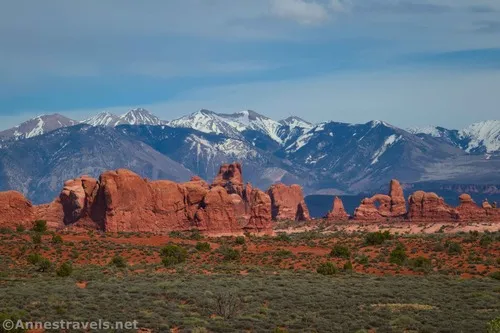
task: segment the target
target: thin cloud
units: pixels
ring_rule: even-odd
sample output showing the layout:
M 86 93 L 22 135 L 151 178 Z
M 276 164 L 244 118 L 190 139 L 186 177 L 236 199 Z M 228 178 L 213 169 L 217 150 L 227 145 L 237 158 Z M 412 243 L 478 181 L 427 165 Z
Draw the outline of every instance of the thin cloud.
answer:
M 321 4 L 314 2 L 308 2 L 304 0 L 273 0 L 271 4 L 271 12 L 277 17 L 296 21 L 301 24 L 318 24 L 328 20 L 329 14 L 326 8 Z

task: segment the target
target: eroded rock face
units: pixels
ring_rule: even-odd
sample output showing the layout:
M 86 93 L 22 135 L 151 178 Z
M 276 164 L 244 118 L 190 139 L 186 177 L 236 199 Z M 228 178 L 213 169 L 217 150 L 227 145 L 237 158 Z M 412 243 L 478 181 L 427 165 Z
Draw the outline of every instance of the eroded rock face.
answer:
M 165 180 L 149 181 L 129 170 L 123 169 L 104 172 L 98 180 L 85 176 L 67 181 L 59 197 L 50 204 L 37 206 L 27 220 L 32 221 L 34 215 L 46 220 L 52 229 L 58 229 L 69 225 L 79 227 L 90 227 L 112 232 L 140 232 L 167 233 L 171 231 L 186 231 L 194 228 L 210 234 L 240 234 L 244 231 L 272 233 L 271 218 L 271 199 L 267 194 L 257 189 L 253 189 L 250 184 L 243 185 L 241 175 L 241 166 L 235 163 L 222 166 L 220 171 L 213 184 L 223 184 L 210 186 L 199 177 L 193 177 L 189 182 L 179 183 Z
M 377 194 L 369 198 L 363 199 L 361 205 L 355 210 L 354 217 L 356 220 L 363 221 L 382 221 L 391 218 L 404 218 L 406 214 L 406 204 L 402 188 L 400 184 L 397 180 L 393 179 L 390 184 L 389 195 Z
M 326 219 L 334 221 L 344 221 L 349 219 L 349 215 L 345 210 L 342 200 L 337 196 L 334 198 L 332 210 L 327 214 Z
M 267 192 L 271 199 L 271 206 L 272 218 L 275 220 L 286 220 L 305 221 L 310 220 L 309 211 L 303 197 L 302 188 L 298 185 L 294 185 L 288 186 L 279 182 L 278 184 L 274 184 L 269 188 Z
M 434 221 L 438 222 L 455 221 L 459 220 L 459 215 L 457 211 L 445 203 L 443 199 L 433 192 L 416 191 L 408 198 L 409 208 L 408 218 L 413 221 Z
M 225 188 L 229 194 L 235 193 L 239 195 L 239 196 L 243 196 L 243 185 L 242 168 L 240 163 L 233 163 L 229 164 L 223 164 L 220 168 L 218 173 L 213 181 L 212 186 L 221 186 Z
M 487 217 L 486 209 L 477 205 L 473 200 L 470 195 L 466 194 L 462 194 L 459 196 L 460 204 L 456 209 L 459 215 L 460 220 L 467 221 L 478 221 L 485 220 Z
M 22 225 L 29 228 L 34 220 L 34 208 L 29 200 L 26 199 L 20 192 L 14 191 L 7 191 L 5 192 L 0 192 L 0 227 L 15 229 L 18 225 Z

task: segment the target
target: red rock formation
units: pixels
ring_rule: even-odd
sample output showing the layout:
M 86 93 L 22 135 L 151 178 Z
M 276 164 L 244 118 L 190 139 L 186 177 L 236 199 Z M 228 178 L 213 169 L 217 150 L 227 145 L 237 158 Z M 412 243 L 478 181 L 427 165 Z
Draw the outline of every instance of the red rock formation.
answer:
M 281 183 L 273 184 L 267 191 L 271 199 L 271 206 L 272 216 L 274 220 L 288 220 L 305 221 L 310 220 L 309 212 L 303 196 L 302 189 L 299 185 L 295 185 L 288 186 Z
M 242 168 L 240 163 L 233 163 L 229 164 L 224 164 L 220 167 L 219 172 L 216 176 L 211 186 L 221 186 L 225 188 L 229 194 L 235 193 L 239 195 L 239 196 L 243 196 L 243 187 Z
M 349 219 L 349 214 L 345 211 L 344 206 L 342 200 L 338 197 L 337 196 L 334 198 L 332 210 L 327 214 L 326 219 L 334 221 L 344 221 Z
M 462 194 L 459 196 L 460 204 L 456 209 L 459 215 L 460 220 L 465 221 L 483 221 L 487 219 L 486 209 L 477 205 L 473 200 L 470 195 L 466 194 Z
M 408 218 L 412 221 L 433 221 L 437 222 L 456 221 L 459 219 L 459 215 L 456 210 L 446 204 L 443 199 L 436 194 L 432 192 L 427 193 L 423 191 L 417 191 L 408 198 L 409 208 Z
M 389 195 L 391 199 L 390 208 L 391 216 L 402 216 L 406 214 L 407 210 L 406 206 L 406 202 L 403 191 L 401 185 L 398 180 L 392 179 L 390 183 L 390 190 Z
M 400 184 L 397 180 L 393 179 L 390 184 L 389 195 L 377 194 L 369 198 L 363 199 L 362 204 L 354 211 L 354 219 L 361 221 L 382 221 L 391 218 L 403 218 L 406 214 L 406 204 L 402 188 Z
M 264 233 L 271 233 L 272 229 L 272 225 L 271 221 L 272 217 L 271 210 L 271 200 L 270 196 L 266 193 L 262 191 L 257 189 L 253 189 L 249 192 L 247 187 L 247 197 L 249 201 L 250 213 L 250 217 L 248 223 L 243 227 L 245 231 Z
M 34 220 L 34 209 L 30 201 L 25 198 L 22 194 L 16 191 L 7 191 L 5 192 L 0 192 L 0 227 L 6 228 L 15 229 L 17 225 L 21 225 L 29 228 Z

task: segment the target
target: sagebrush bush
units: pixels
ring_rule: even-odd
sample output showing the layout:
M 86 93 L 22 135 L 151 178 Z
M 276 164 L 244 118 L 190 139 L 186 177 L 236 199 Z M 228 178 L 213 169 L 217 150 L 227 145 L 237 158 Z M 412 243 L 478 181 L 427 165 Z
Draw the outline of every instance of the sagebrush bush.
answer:
M 47 222 L 44 220 L 36 220 L 34 222 L 32 230 L 36 232 L 43 233 L 47 231 Z
M 224 245 L 219 248 L 219 254 L 220 252 L 223 256 L 223 260 L 226 261 L 235 261 L 240 259 L 240 253 L 237 249 L 233 249 L 232 247 L 225 245 Z
M 175 245 L 171 244 L 172 245 L 168 245 L 161 249 L 160 254 L 162 258 L 162 263 L 167 267 L 173 266 L 181 263 L 185 261 L 187 257 L 187 250 L 179 245 Z
M 452 255 L 461 254 L 462 252 L 462 247 L 459 243 L 451 241 L 446 241 L 445 246 L 445 247 L 447 250 L 448 254 Z
M 40 254 L 36 253 L 32 253 L 28 255 L 27 260 L 30 264 L 35 265 L 42 259 L 42 256 Z
M 211 249 L 211 247 L 209 243 L 207 242 L 198 242 L 195 247 L 197 251 L 204 252 L 209 252 Z
M 42 257 L 39 261 L 37 267 L 38 265 L 38 271 L 43 272 L 49 271 L 52 266 L 52 264 L 50 260 L 46 258 Z
M 407 256 L 405 248 L 403 244 L 399 243 L 396 247 L 390 254 L 389 262 L 395 264 L 400 265 L 404 264 L 407 258 Z
M 347 271 L 351 271 L 353 270 L 353 266 L 351 262 L 349 261 L 345 263 L 343 267 L 344 270 Z
M 71 275 L 73 271 L 73 268 L 71 262 L 64 262 L 64 263 L 60 265 L 56 271 L 56 274 L 61 277 L 66 277 Z
M 52 242 L 54 244 L 62 244 L 63 242 L 63 240 L 61 236 L 56 234 L 55 233 L 52 237 L 51 243 Z
M 127 263 L 125 258 L 119 255 L 117 255 L 113 257 L 110 262 L 110 265 L 120 268 L 124 268 L 127 267 Z
M 336 244 L 330 253 L 330 256 L 334 257 L 343 258 L 347 259 L 350 258 L 350 251 L 348 247 L 338 244 Z
M 324 275 L 333 275 L 337 273 L 338 271 L 338 270 L 335 264 L 331 262 L 325 262 L 327 263 L 322 263 L 318 266 L 317 271 L 317 273 Z
M 245 244 L 245 237 L 243 236 L 238 236 L 237 238 L 236 236 L 235 242 L 237 245 L 241 245 Z
M 487 328 L 487 333 L 500 333 L 500 317 L 497 317 L 489 322 L 488 321 Z
M 383 231 L 385 232 L 378 231 L 377 232 L 373 232 L 369 233 L 365 236 L 365 244 L 368 245 L 378 245 L 383 244 L 386 240 L 391 239 L 391 235 L 389 231 Z

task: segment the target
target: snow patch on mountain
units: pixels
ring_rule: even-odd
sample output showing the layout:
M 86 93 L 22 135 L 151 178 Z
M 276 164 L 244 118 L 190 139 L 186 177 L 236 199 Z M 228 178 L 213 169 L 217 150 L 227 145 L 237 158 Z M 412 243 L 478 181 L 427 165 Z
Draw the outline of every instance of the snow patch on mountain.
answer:
M 459 130 L 459 134 L 462 138 L 466 137 L 471 139 L 464 151 L 468 152 L 481 146 L 483 146 L 487 153 L 497 152 L 500 151 L 500 120 L 490 120 L 486 121 L 475 123 L 460 131 Z
M 93 126 L 112 126 L 118 121 L 119 117 L 111 113 L 107 112 L 102 112 L 92 117 L 87 119 L 82 122 L 83 123 Z
M 442 133 L 437 127 L 433 126 L 425 126 L 423 127 L 415 127 L 407 128 L 407 131 L 412 134 L 425 134 L 430 135 L 434 137 L 441 137 L 442 135 Z
M 394 133 L 387 138 L 386 139 L 381 147 L 376 151 L 375 152 L 372 157 L 371 165 L 378 163 L 380 157 L 386 152 L 389 147 L 393 145 L 397 142 L 403 137 L 401 136 L 396 136 Z
M 307 130 L 312 128 L 313 126 L 312 124 L 296 116 L 292 116 L 285 119 L 279 121 L 280 124 L 291 127 L 290 128 L 290 129 L 294 129 L 298 127 L 301 128 L 307 129 Z

